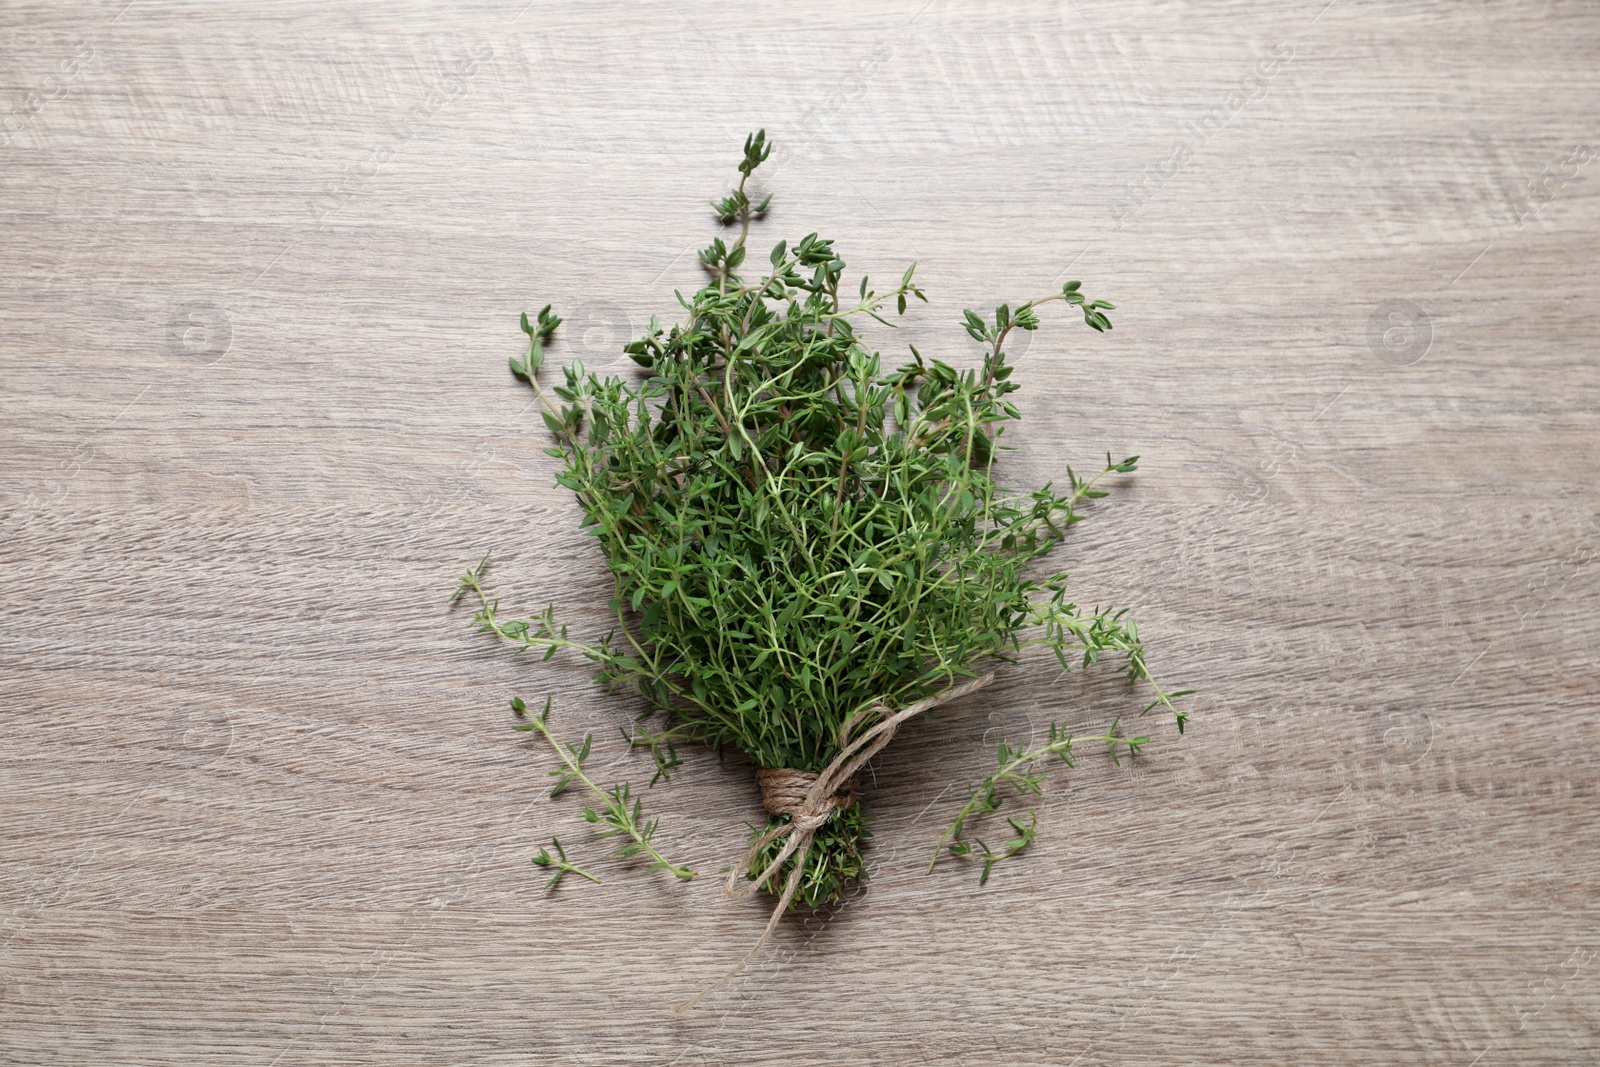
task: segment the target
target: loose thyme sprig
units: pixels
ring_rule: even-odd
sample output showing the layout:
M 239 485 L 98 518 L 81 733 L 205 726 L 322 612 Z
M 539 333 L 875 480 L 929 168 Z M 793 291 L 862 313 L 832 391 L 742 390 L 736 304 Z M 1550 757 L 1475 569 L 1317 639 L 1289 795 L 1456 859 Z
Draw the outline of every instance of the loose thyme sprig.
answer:
M 544 707 L 537 715 L 529 717 L 525 703 L 519 696 L 511 701 L 512 710 L 521 721 L 512 727 L 518 731 L 538 731 L 561 758 L 563 766 L 548 772 L 558 780 L 550 795 L 557 796 L 574 781 L 579 782 L 604 803 L 600 809 L 585 805 L 583 812 L 585 820 L 593 824 L 606 824 L 596 835 L 602 838 L 620 836 L 629 839 L 618 848 L 617 856 L 624 858 L 646 853 L 651 859 L 649 871 L 664 870 L 685 881 L 695 876 L 693 870 L 669 862 L 651 843 L 660 819 L 644 819 L 642 801 L 632 796 L 630 783 L 624 782 L 603 790 L 585 774 L 583 765 L 590 755 L 594 735 L 587 734 L 581 746 L 557 742 L 546 723 L 552 699 L 547 697 Z
M 1018 836 L 1007 841 L 997 853 L 980 839 L 974 838 L 972 842 L 963 841 L 951 842 L 950 849 L 952 854 L 964 856 L 975 856 L 984 863 L 979 879 L 980 886 L 985 885 L 994 867 L 1003 860 L 1018 854 L 1028 847 L 1035 838 L 1037 827 L 1037 814 L 1031 807 L 1028 812 L 1031 823 L 1025 827 L 1015 817 L 1008 817 L 1007 821 Z
M 601 879 L 580 868 L 569 861 L 564 848 L 558 838 L 552 837 L 552 843 L 559 856 L 555 858 L 551 857 L 547 849 L 541 848 L 539 854 L 533 857 L 531 863 L 543 867 L 555 866 L 556 872 L 547 885 L 547 890 L 553 890 L 567 873 L 576 874 L 596 884 L 602 884 Z
M 1125 747 L 1129 755 L 1136 755 L 1149 740 L 1147 736 L 1125 738 L 1117 732 L 1120 716 L 1103 736 L 1072 738 L 1060 724 L 1051 722 L 1047 743 L 1032 749 L 1014 747 L 1003 738 L 998 745 L 995 771 L 970 789 L 969 797 L 940 838 L 925 873 L 931 873 L 947 844 L 954 855 L 970 855 L 975 850 L 961 839 L 968 820 L 998 810 L 1002 805 L 1001 787 L 1008 784 L 1020 795 L 1042 795 L 1045 773 L 1033 770 L 1034 762 L 1042 756 L 1054 755 L 1071 768 L 1073 744 L 1100 742 L 1107 745 L 1112 762 L 1119 763 L 1118 746 Z M 986 862 L 979 884 L 986 882 L 994 863 L 1023 850 L 1034 838 L 1031 828 L 1020 841 L 1011 841 L 1001 855 L 993 854 L 979 841 Z
M 503 639 L 523 645 L 525 649 L 544 650 L 543 659 L 548 660 L 561 648 L 570 649 L 592 660 L 604 662 L 613 656 L 606 645 L 593 646 L 568 639 L 566 626 L 555 625 L 553 604 L 543 614 L 527 621 L 517 620 L 501 623 L 498 616 L 498 600 L 490 602 L 482 585 L 482 575 L 491 557 L 487 551 L 477 566 L 468 569 L 458 579 L 458 585 L 451 599 L 452 603 L 470 590 L 479 600 L 479 608 L 474 618 L 482 632 L 492 632 Z

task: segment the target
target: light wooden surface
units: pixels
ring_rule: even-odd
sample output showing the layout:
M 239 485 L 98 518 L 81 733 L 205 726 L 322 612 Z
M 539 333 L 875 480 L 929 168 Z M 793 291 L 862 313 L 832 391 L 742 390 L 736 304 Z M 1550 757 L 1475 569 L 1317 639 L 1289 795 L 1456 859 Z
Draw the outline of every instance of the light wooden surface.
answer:
M 1600 738 L 1596 724 L 1597 485 L 1600 10 L 1580 3 L 1030 3 L 520 5 L 157 4 L 9 4 L 1 15 L 0 515 L 0 1062 L 23 1064 L 1591 1064 L 1600 1061 Z M 507 728 L 506 698 L 552 694 L 566 731 L 593 729 L 607 775 L 649 777 L 616 736 L 638 704 L 598 694 L 581 665 L 516 660 L 444 605 L 455 574 L 495 547 L 494 587 L 518 610 L 554 603 L 579 634 L 603 628 L 604 571 L 552 469 L 527 393 L 506 374 L 520 311 L 551 302 L 569 319 L 551 359 L 620 370 L 622 337 L 687 286 L 744 133 L 763 124 L 779 142 L 761 243 L 819 230 L 875 277 L 915 262 L 935 303 L 898 339 L 966 361 L 958 309 L 1045 294 L 1067 276 L 1120 305 L 1108 337 L 1053 315 L 1021 361 L 1025 415 L 1012 480 L 1037 484 L 1109 450 L 1145 460 L 1060 552 L 1083 601 L 1131 605 L 1163 679 L 1199 689 L 1187 738 L 1162 721 L 1138 763 L 1053 773 L 1037 846 L 980 889 L 970 867 L 921 870 L 941 826 L 1002 735 L 1022 739 L 1054 717 L 1095 729 L 1136 702 L 1107 671 L 1063 678 L 1036 662 L 898 739 L 875 768 L 873 882 L 834 914 L 788 923 L 749 973 L 686 1017 L 668 1009 L 718 974 L 760 929 L 766 902 L 728 902 L 712 873 L 737 855 L 758 803 L 747 766 L 694 751 L 678 779 L 649 793 L 667 848 L 708 874 L 683 887 L 606 858 L 570 799 L 544 800 L 549 755 Z M 555 834 L 606 880 L 545 893 L 528 856 Z

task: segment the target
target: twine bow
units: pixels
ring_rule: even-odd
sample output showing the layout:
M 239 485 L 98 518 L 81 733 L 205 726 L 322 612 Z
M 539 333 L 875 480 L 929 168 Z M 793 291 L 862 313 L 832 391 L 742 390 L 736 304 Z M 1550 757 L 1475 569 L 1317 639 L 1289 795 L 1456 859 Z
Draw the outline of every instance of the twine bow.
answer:
M 878 722 L 847 742 L 831 763 L 817 774 L 783 769 L 762 771 L 763 803 L 772 814 L 789 814 L 789 821 L 773 827 L 752 842 L 743 861 L 730 871 L 726 885 L 729 895 L 737 899 L 751 895 L 771 878 L 792 855 L 794 862 L 776 906 L 758 940 L 730 970 L 708 988 L 675 1009 L 677 1013 L 695 1005 L 737 975 L 765 944 L 797 891 L 816 832 L 831 819 L 835 810 L 856 803 L 854 777 L 861 768 L 890 743 L 898 727 L 909 719 L 989 685 L 994 676 L 990 672 L 914 703 L 896 712 L 878 701 L 864 713 L 852 713 L 841 726 L 841 741 L 847 738 L 858 717 L 883 716 Z M 786 838 L 784 845 L 763 871 L 752 879 L 741 878 L 769 843 Z M 810 782 L 796 802 L 797 786 Z

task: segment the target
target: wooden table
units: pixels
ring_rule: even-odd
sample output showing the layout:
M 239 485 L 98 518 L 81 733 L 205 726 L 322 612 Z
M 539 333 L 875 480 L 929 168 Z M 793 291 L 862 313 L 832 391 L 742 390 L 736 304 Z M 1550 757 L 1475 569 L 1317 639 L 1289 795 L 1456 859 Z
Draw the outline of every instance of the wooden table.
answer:
M 166 4 L 10 5 L 4 13 L 0 647 L 4 806 L 0 824 L 0 1061 L 22 1064 L 1590 1064 L 1600 1061 L 1600 734 L 1595 723 L 1597 551 L 1600 14 L 1590 5 L 1288 3 L 760 4 Z M 640 704 L 597 692 L 583 664 L 517 659 L 446 604 L 455 576 L 489 549 L 506 610 L 555 609 L 581 635 L 604 631 L 605 570 L 554 470 L 528 391 L 507 374 L 520 312 L 551 302 L 566 318 L 550 360 L 622 372 L 621 342 L 700 279 L 693 252 L 717 232 L 705 201 L 726 191 L 744 134 L 763 125 L 780 145 L 762 184 L 777 195 L 756 247 L 819 230 L 874 278 L 916 262 L 933 304 L 883 345 L 975 362 L 958 311 L 1048 294 L 1069 276 L 1119 305 L 1103 338 L 1054 313 L 1020 359 L 1024 416 L 1010 478 L 1037 485 L 1110 451 L 1145 458 L 1057 554 L 1083 601 L 1132 607 L 1162 680 L 1197 688 L 1187 737 L 1152 717 L 1145 755 L 1118 768 L 1097 754 L 1051 773 L 1038 842 L 983 885 L 956 859 L 921 873 L 940 831 L 1002 737 L 1023 741 L 1055 719 L 1089 730 L 1142 703 L 1107 669 L 1063 676 L 1038 659 L 902 737 L 875 763 L 873 881 L 833 913 L 788 920 L 754 966 L 695 1012 L 671 1014 L 752 942 L 769 902 L 729 902 L 718 883 L 759 811 L 748 765 L 694 750 L 673 782 L 647 791 L 666 848 L 704 873 L 686 886 L 607 857 L 570 798 L 545 798 L 551 755 L 508 727 L 507 698 L 552 696 L 563 731 L 596 731 L 596 768 L 644 786 L 648 763 L 618 737 Z M 529 857 L 555 835 L 605 880 L 546 891 Z

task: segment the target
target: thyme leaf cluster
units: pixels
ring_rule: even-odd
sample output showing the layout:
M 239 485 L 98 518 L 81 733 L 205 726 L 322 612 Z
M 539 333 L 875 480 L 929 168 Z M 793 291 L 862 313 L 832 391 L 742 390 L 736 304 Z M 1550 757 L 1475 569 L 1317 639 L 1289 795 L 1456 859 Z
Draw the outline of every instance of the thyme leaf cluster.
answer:
M 574 359 L 547 390 L 539 374 L 560 322 L 548 306 L 521 323 L 530 347 L 510 368 L 537 391 L 561 485 L 572 491 L 612 573 L 614 629 L 595 643 L 573 640 L 551 610 L 527 620 L 505 621 L 482 586 L 483 563 L 466 573 L 458 590 L 476 593 L 480 627 L 548 658 L 564 648 L 595 662 L 601 683 L 637 689 L 658 724 L 629 738 L 655 755 L 658 779 L 670 775 L 682 741 L 739 749 L 758 767 L 821 771 L 874 706 L 902 707 L 1040 646 L 1067 671 L 1115 652 L 1130 683 L 1144 682 L 1183 728 L 1185 714 L 1151 678 L 1136 627 L 1121 611 L 1081 607 L 1069 598 L 1066 572 L 1040 572 L 1036 565 L 1083 515 L 1083 503 L 1106 496 L 1103 480 L 1136 471 L 1138 456 L 1111 459 L 1089 478 L 1066 469 L 1063 482 L 1019 489 L 996 478 L 1006 432 L 1019 419 L 1008 341 L 1039 326 L 1052 302 L 1076 308 L 1091 331 L 1109 331 L 1111 303 L 1087 298 L 1076 280 L 1041 298 L 962 315 L 965 332 L 978 349 L 975 362 L 927 358 L 912 345 L 903 361 L 887 362 L 869 335 L 926 298 L 910 265 L 892 285 L 850 278 L 836 243 L 811 232 L 747 261 L 752 224 L 769 212 L 772 196 L 754 202 L 746 185 L 772 149 L 763 131 L 746 138 L 737 186 L 711 206 L 729 232 L 699 252 L 707 281 L 624 349 L 642 371 L 632 378 L 596 375 Z M 839 811 L 816 837 L 796 900 L 813 905 L 834 898 L 866 872 L 860 856 L 868 819 L 859 807 Z M 557 744 L 541 714 L 518 725 L 542 733 L 563 761 L 556 774 L 587 785 L 605 801 L 591 812 L 660 868 L 686 875 L 655 852 L 635 799 L 590 784 L 581 769 L 588 748 Z M 1027 780 L 1002 750 L 1002 772 L 976 792 L 940 845 L 986 857 L 984 870 L 1032 841 L 1032 827 L 997 852 L 961 850 L 965 819 L 998 807 L 997 786 Z

